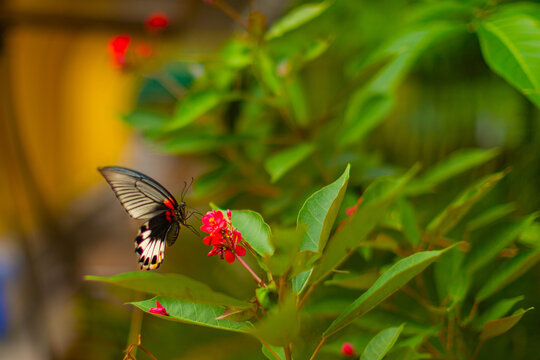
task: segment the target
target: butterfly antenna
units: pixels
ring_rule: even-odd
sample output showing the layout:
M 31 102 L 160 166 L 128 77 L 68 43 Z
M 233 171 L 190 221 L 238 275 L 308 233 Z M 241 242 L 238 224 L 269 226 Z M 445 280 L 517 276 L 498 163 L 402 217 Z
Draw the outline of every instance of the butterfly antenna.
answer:
M 194 213 L 198 215 L 202 216 L 205 215 L 198 210 L 198 209 L 188 206 L 187 206 L 191 211 L 191 213 Z
M 182 201 L 183 199 L 191 187 L 193 183 L 194 179 L 195 178 L 191 177 L 191 180 L 189 184 L 186 184 L 188 183 L 184 181 L 184 190 L 182 192 Z

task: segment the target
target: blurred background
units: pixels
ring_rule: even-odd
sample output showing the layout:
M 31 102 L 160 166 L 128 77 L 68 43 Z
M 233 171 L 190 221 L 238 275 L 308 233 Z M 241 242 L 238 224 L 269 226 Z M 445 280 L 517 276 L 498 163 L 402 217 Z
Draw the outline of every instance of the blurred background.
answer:
M 123 120 L 134 108 L 147 104 L 170 103 L 202 71 L 197 62 L 216 53 L 239 26 L 217 8 L 198 0 L 125 0 L 84 2 L 63 0 L 5 0 L 0 2 L 0 219 L 0 359 L 119 359 L 126 346 L 133 313 L 124 304 L 127 291 L 83 282 L 84 274 L 111 275 L 137 269 L 132 243 L 138 224 L 128 217 L 97 170 L 97 166 L 118 165 L 133 168 L 150 175 L 178 196 L 186 181 L 206 173 L 213 166 L 194 155 L 166 154 L 141 135 L 141 129 Z M 480 170 L 456 179 L 438 201 L 426 199 L 426 207 L 440 208 L 441 202 L 452 198 L 467 182 L 485 173 L 511 166 L 513 170 L 497 194 L 498 200 L 514 202 L 518 213 L 525 214 L 540 208 L 539 186 L 540 160 L 538 109 L 515 89 L 489 71 L 481 56 L 478 41 L 467 37 L 458 37 L 420 58 L 405 81 L 397 88 L 397 101 L 391 113 L 362 145 L 365 168 L 356 175 L 357 194 L 372 179 L 420 161 L 427 167 L 456 150 L 470 147 L 501 148 L 501 156 Z M 334 16 L 342 21 L 342 29 L 337 29 L 335 46 L 306 73 L 306 87 L 313 87 L 312 103 L 337 86 L 333 72 L 343 74 L 348 52 L 371 48 L 398 26 L 387 19 L 396 19 L 414 1 L 386 0 L 337 5 Z M 185 359 L 250 358 L 260 350 L 257 342 L 243 336 L 145 318 L 143 329 L 144 344 L 160 359 Z M 182 273 L 210 283 L 217 290 L 249 298 L 251 281 L 239 268 L 220 268 L 217 261 L 192 254 L 205 254 L 206 246 L 185 230 L 159 271 Z M 226 2 L 244 16 L 252 7 L 263 13 L 268 25 L 300 1 L 235 1 Z M 237 204 L 254 207 L 270 218 L 286 222 L 291 213 L 277 205 L 236 197 Z M 188 193 L 189 205 L 205 210 L 211 198 Z M 519 287 L 540 283 L 538 265 Z M 134 51 L 127 58 L 117 56 L 127 40 Z M 326 182 L 306 185 L 305 194 Z M 539 299 L 538 289 L 532 291 L 532 299 Z M 229 194 L 217 198 L 223 199 L 238 196 Z M 333 69 L 323 75 L 318 69 Z M 212 339 L 211 347 L 201 339 Z

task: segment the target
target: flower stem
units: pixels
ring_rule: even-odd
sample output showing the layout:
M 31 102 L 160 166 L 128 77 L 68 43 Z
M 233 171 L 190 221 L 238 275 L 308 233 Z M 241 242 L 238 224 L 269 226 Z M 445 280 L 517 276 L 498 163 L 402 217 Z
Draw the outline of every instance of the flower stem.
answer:
M 231 7 L 225 2 L 221 0 L 213 0 L 213 1 L 209 3 L 222 11 L 228 16 L 247 30 L 248 29 L 248 25 L 235 10 Z
M 316 359 L 315 358 L 320 349 L 324 344 L 327 338 L 325 337 L 323 337 L 315 350 L 310 358 L 310 360 Z
M 241 257 L 236 254 L 235 255 L 236 259 L 244 266 L 253 277 L 256 280 L 257 284 L 260 284 L 266 287 L 266 285 L 263 281 L 251 268 Z

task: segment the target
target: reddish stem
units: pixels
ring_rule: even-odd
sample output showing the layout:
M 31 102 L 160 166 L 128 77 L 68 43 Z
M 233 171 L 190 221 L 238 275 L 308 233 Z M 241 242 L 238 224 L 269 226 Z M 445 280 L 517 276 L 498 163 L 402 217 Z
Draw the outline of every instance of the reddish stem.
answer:
M 251 268 L 241 257 L 236 254 L 235 255 L 236 259 L 244 266 L 253 277 L 256 281 L 257 283 L 263 285 L 265 288 L 266 286 L 266 285 L 263 281 Z

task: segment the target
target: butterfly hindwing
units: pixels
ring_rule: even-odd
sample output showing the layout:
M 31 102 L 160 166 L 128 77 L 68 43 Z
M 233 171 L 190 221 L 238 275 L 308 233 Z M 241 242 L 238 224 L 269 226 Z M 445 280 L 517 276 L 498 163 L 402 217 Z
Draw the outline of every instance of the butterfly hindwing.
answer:
M 136 238 L 135 239 L 135 251 L 139 256 L 139 264 L 141 269 L 148 270 L 158 269 L 164 257 L 165 246 L 170 233 L 179 227 L 177 222 L 167 217 L 165 213 L 163 213 L 154 217 L 142 225 Z

